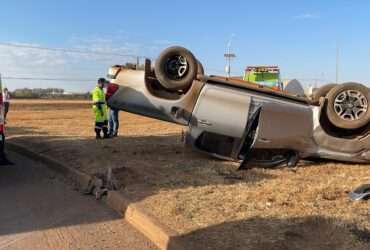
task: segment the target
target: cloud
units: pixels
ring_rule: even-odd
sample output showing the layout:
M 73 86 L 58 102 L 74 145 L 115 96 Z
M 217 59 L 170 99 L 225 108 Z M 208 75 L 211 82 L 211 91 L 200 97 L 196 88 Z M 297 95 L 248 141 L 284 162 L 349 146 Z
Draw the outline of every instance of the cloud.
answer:
M 140 55 L 140 46 L 138 43 L 128 42 L 128 40 L 123 40 L 115 38 L 93 37 L 85 38 L 81 38 L 75 37 L 69 41 L 70 47 L 71 47 L 85 51 L 96 52 L 102 54 L 107 54 L 107 57 L 111 57 L 117 55 L 117 56 L 124 55 Z M 101 56 L 103 55 L 98 55 Z
M 319 17 L 320 16 L 316 13 L 301 13 L 303 14 L 293 16 L 294 19 L 299 20 L 307 20 L 318 19 Z
M 112 41 L 108 39 L 86 39 L 82 41 L 75 41 L 68 47 L 72 50 L 94 52 L 90 54 L 48 50 L 42 50 L 30 48 L 26 48 L 27 46 L 40 47 L 45 47 L 45 45 L 30 43 L 23 43 L 9 42 L 22 47 L 0 46 L 0 52 L 1 56 L 0 65 L 1 73 L 3 77 L 15 77 L 20 78 L 25 77 L 40 78 L 97 79 L 98 77 L 105 76 L 109 66 L 116 64 L 123 64 L 134 59 L 131 55 L 135 55 L 139 52 L 138 47 L 134 44 L 128 43 L 117 45 Z M 94 86 L 94 80 L 90 83 L 79 81 L 74 82 L 26 80 L 11 80 L 4 79 L 2 83 L 12 90 L 25 87 L 33 88 L 38 87 L 56 87 L 63 88 L 70 91 L 88 91 Z
M 74 36 L 67 40 L 64 48 L 71 50 L 94 52 L 92 53 L 76 53 L 64 51 L 43 50 L 21 47 L 23 46 L 50 47 L 44 44 L 8 42 L 14 44 L 22 46 L 20 47 L 14 47 L 0 46 L 0 68 L 2 76 L 15 77 L 50 78 L 96 79 L 101 76 L 105 76 L 108 69 L 111 65 L 136 61 L 136 56 L 146 56 L 153 58 L 158 55 L 161 49 L 172 42 L 164 39 L 159 39 L 150 41 L 143 39 L 131 38 L 126 34 L 122 34 L 118 33 L 111 36 L 96 36 L 82 37 Z M 4 80 L 5 85 L 11 89 L 27 87 L 31 88 L 40 87 L 58 87 L 63 88 L 69 91 L 88 91 L 93 87 L 94 83 L 82 82 L 42 81 Z
M 56 51 L 40 50 L 29 48 L 20 48 L 0 46 L 0 53 L 2 57 L 0 64 L 1 73 L 3 77 L 15 77 L 20 78 L 24 77 L 41 78 L 73 78 L 94 79 L 104 72 L 104 68 L 108 67 L 99 62 L 95 62 L 92 58 L 88 58 L 87 55 L 68 53 L 64 53 Z M 67 90 L 78 91 L 85 91 L 89 89 L 93 86 L 94 82 L 91 83 L 91 86 L 87 86 L 86 82 L 41 81 L 37 80 L 10 80 L 4 79 L 2 83 L 12 90 L 25 87 L 33 88 L 38 87 L 44 88 L 49 87 L 56 87 L 63 88 Z M 23 46 L 38 46 L 38 44 L 30 44 L 22 43 Z

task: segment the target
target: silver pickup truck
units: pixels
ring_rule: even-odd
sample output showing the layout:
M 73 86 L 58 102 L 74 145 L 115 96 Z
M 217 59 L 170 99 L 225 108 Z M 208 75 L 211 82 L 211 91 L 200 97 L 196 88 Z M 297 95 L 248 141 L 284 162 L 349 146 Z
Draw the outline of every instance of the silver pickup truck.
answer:
M 107 92 L 107 103 L 113 108 L 182 125 L 187 127 L 185 142 L 193 148 L 219 158 L 241 161 L 241 168 L 257 165 L 269 167 L 285 164 L 293 166 L 301 159 L 313 159 L 322 158 L 353 162 L 370 162 L 370 107 L 370 92 L 368 88 L 358 83 L 348 83 L 336 85 L 322 92 L 318 102 L 281 91 L 277 91 L 238 79 L 204 75 L 203 67 L 191 52 L 181 47 L 170 47 L 162 52 L 152 68 L 150 60 L 146 59 L 144 69 L 140 70 L 117 65 L 109 69 L 110 83 Z

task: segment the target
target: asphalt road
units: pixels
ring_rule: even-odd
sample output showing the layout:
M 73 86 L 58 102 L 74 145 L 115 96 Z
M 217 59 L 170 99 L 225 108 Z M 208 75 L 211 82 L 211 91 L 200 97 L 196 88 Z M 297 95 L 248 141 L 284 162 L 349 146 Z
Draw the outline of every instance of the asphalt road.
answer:
M 97 201 L 91 196 L 85 196 L 73 190 L 73 186 L 67 183 L 61 176 L 50 170 L 40 163 L 33 161 L 18 154 L 9 152 L 8 157 L 16 164 L 12 166 L 0 166 L 0 249 L 110 249 L 156 249 L 154 245 L 128 224 L 123 221 L 115 212 L 107 207 L 101 202 Z

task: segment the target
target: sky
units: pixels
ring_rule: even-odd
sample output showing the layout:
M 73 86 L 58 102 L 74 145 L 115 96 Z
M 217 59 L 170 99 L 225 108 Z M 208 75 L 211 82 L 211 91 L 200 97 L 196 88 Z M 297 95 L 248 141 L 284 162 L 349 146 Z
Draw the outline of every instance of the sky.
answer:
M 110 65 L 121 64 L 134 59 L 130 55 L 137 55 L 155 58 L 163 48 L 173 45 L 181 45 L 191 50 L 204 66 L 207 74 L 224 74 L 225 62 L 224 55 L 228 42 L 232 40 L 231 49 L 237 56 L 232 63 L 232 73 L 240 76 L 247 65 L 277 65 L 281 68 L 282 78 L 298 78 L 306 85 L 320 85 L 336 80 L 336 54 L 339 47 L 339 82 L 355 81 L 370 85 L 370 1 L 364 0 L 291 0 L 271 1 L 227 0 L 229 1 L 205 0 L 128 1 L 116 0 L 105 1 L 71 0 L 58 1 L 54 0 L 3 0 L 0 12 L 0 73 L 5 77 L 59 78 L 75 79 L 75 81 L 3 80 L 6 86 L 12 90 L 17 88 L 58 87 L 74 92 L 88 91 L 93 88 L 98 77 L 105 76 Z M 103 53 L 103 55 L 71 53 L 2 46 L 1 43 L 73 49 Z

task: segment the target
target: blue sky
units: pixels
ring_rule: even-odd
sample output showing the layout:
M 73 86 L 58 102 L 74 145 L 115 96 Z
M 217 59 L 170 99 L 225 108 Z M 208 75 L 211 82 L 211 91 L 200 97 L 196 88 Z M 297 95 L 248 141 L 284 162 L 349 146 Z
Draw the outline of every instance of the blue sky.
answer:
M 0 14 L 0 42 L 61 48 L 70 48 L 109 53 L 134 54 L 156 57 L 163 48 L 174 44 L 184 46 L 192 50 L 205 67 L 208 74 L 223 74 L 225 62 L 223 55 L 229 38 L 233 35 L 232 49 L 238 56 L 233 62 L 233 72 L 241 75 L 246 65 L 265 64 L 276 64 L 280 66 L 283 78 L 299 78 L 306 84 L 320 84 L 335 80 L 335 67 L 336 41 L 340 46 L 340 81 L 358 81 L 369 85 L 370 81 L 370 2 L 365 0 L 289 1 L 239 1 L 235 0 L 223 1 L 175 1 L 102 1 L 72 0 L 58 1 L 34 0 L 7 0 L 2 2 Z M 106 74 L 107 68 L 112 64 L 122 63 L 132 59 L 127 57 L 87 55 L 4 47 L 0 46 L 0 72 L 5 76 L 20 76 L 93 79 Z M 22 87 L 61 87 L 71 91 L 85 91 L 93 88 L 94 82 L 28 81 L 8 80 L 4 83 L 11 89 Z

